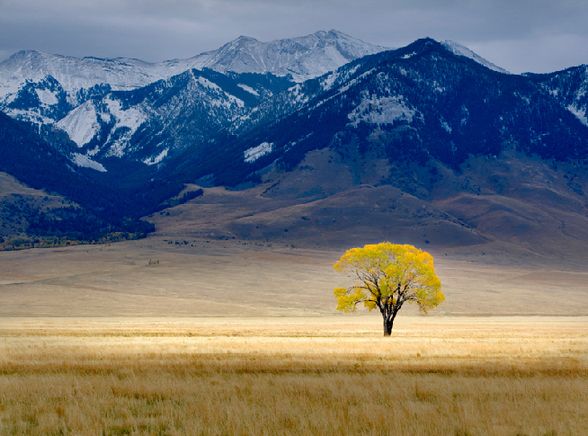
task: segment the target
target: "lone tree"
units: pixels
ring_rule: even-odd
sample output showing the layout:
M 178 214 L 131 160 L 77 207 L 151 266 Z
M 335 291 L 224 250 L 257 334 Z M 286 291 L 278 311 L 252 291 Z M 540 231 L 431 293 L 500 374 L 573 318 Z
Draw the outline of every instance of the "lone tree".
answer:
M 337 288 L 333 291 L 338 301 L 337 310 L 345 312 L 354 312 L 359 304 L 363 304 L 369 311 L 378 308 L 383 318 L 384 336 L 390 336 L 396 315 L 405 303 L 416 303 L 424 313 L 442 303 L 445 298 L 441 290 L 441 283 L 434 269 L 434 261 L 432 255 L 411 245 L 405 245 L 383 242 L 376 244 L 368 244 L 361 248 L 352 248 L 346 251 L 334 265 L 336 271 L 347 273 L 354 279 L 354 284 L 348 288 Z

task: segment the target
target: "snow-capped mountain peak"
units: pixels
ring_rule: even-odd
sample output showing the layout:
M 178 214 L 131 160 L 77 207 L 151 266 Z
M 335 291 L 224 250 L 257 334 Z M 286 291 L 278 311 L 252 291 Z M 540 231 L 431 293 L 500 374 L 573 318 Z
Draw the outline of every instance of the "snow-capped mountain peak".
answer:
M 0 98 L 15 92 L 27 81 L 39 81 L 49 76 L 55 78 L 70 96 L 71 103 L 75 103 L 75 97 L 78 91 L 90 88 L 98 84 L 108 84 L 114 89 L 133 89 L 152 82 L 160 77 L 157 66 L 140 60 L 123 58 L 108 59 L 93 57 L 86 57 L 82 58 L 46 53 L 34 50 L 24 50 L 15 53 L 7 59 L 0 63 Z
M 280 76 L 291 75 L 296 81 L 300 81 L 319 76 L 355 59 L 384 50 L 385 48 L 359 40 L 336 30 L 320 31 L 308 35 L 265 42 L 249 36 L 241 36 L 223 45 L 219 49 L 203 53 L 192 58 L 184 60 L 167 61 L 165 64 L 179 72 L 188 68 L 208 68 L 219 71 L 270 73 Z
M 384 50 L 383 47 L 367 43 L 338 31 L 331 30 L 317 32 L 304 36 L 264 42 L 249 36 L 240 36 L 215 50 L 205 52 L 187 59 L 177 59 L 154 63 L 146 62 L 139 59 L 119 57 L 113 58 L 104 58 L 90 56 L 81 58 L 46 53 L 34 50 L 24 50 L 17 52 L 0 63 L 0 101 L 13 94 L 28 80 L 39 81 L 48 76 L 55 78 L 65 90 L 72 104 L 78 103 L 76 95 L 80 90 L 89 89 L 96 85 L 108 84 L 113 90 L 127 90 L 141 87 L 160 79 L 165 79 L 193 68 L 208 68 L 218 71 L 250 72 L 263 73 L 268 72 L 279 76 L 292 75 L 296 81 L 301 81 L 321 75 L 357 58 Z

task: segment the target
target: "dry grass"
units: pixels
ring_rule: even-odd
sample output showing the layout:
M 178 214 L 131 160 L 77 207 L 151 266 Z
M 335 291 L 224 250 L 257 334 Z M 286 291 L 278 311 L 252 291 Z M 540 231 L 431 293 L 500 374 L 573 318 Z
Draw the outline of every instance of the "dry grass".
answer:
M 0 321 L 0 431 L 6 434 L 462 434 L 582 434 L 588 426 L 588 319 L 531 317 L 432 318 L 402 317 L 392 338 L 380 338 L 378 317 L 319 317 L 315 318 L 105 319 L 37 319 L 5 318 Z

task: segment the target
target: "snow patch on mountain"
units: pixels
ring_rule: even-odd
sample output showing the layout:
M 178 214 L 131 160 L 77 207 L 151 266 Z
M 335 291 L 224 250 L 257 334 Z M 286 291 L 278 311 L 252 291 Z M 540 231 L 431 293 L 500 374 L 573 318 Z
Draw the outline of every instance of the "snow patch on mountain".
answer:
M 248 93 L 249 93 L 256 96 L 259 96 L 259 93 L 253 88 L 245 84 L 240 83 L 236 85 Z
M 250 163 L 254 162 L 260 158 L 272 152 L 274 144 L 267 142 L 263 142 L 257 146 L 252 147 L 244 151 L 244 160 L 246 163 Z
M 413 57 L 417 54 L 416 52 L 413 52 L 406 54 L 402 56 L 402 59 L 407 60 L 405 59 L 409 59 Z
M 110 114 L 114 117 L 115 123 L 115 129 L 122 128 L 126 128 L 130 130 L 130 135 L 134 134 L 139 127 L 147 120 L 147 116 L 137 107 L 130 107 L 126 109 L 122 109 L 120 101 L 107 98 L 105 101 Z
M 440 124 L 443 129 L 448 133 L 451 134 L 453 130 L 446 120 L 442 118 L 440 120 Z
M 566 107 L 570 112 L 578 118 L 584 125 L 588 126 L 588 119 L 587 115 L 585 111 L 573 105 L 570 105 Z
M 155 165 L 161 163 L 167 156 L 169 152 L 169 148 L 165 149 L 155 156 L 153 156 L 143 160 L 143 163 L 149 166 Z
M 132 137 L 139 128 L 148 118 L 146 114 L 138 107 L 131 107 L 123 109 L 120 101 L 114 100 L 109 96 L 104 100 L 111 118 L 111 122 L 114 121 L 114 126 L 107 139 L 105 144 L 109 144 L 109 149 L 105 156 L 119 157 L 123 157 Z
M 488 68 L 495 71 L 506 74 L 510 74 L 508 71 L 500 67 L 485 59 L 470 49 L 454 41 L 446 40 L 441 43 L 442 45 L 453 53 L 457 55 L 467 57 Z
M 402 121 L 410 123 L 416 114 L 414 110 L 408 107 L 401 96 L 386 97 L 366 96 L 352 112 L 348 114 L 349 124 L 356 128 L 362 122 L 379 125 L 384 124 L 392 124 L 396 121 Z
M 54 92 L 44 89 L 36 89 L 35 91 L 40 102 L 45 105 L 49 106 L 57 104 L 59 101 L 57 97 Z
M 120 158 L 124 157 L 126 150 L 132 135 L 130 135 L 127 133 L 123 133 L 119 138 L 111 142 L 111 138 L 110 135 L 107 141 L 110 145 L 108 150 L 105 155 L 107 157 L 115 157 Z
M 87 156 L 79 153 L 74 153 L 72 157 L 73 162 L 79 167 L 88 168 L 95 170 L 99 172 L 107 172 L 106 168 L 100 163 L 91 159 Z
M 96 108 L 92 102 L 88 101 L 74 109 L 65 117 L 56 123 L 56 126 L 67 133 L 70 139 L 78 145 L 78 147 L 82 147 L 93 139 L 99 130 Z

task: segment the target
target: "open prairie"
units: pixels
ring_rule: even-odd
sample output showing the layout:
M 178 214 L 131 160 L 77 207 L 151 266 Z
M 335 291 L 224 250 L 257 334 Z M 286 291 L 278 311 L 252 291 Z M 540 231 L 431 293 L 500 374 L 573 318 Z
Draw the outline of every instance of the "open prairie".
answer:
M 417 434 L 583 434 L 588 424 L 588 317 L 401 317 L 392 338 L 382 339 L 377 316 L 326 316 L 322 317 L 239 318 L 4 318 L 0 320 L 0 429 L 3 434 Z
M 0 316 L 274 316 L 331 315 L 336 313 L 332 288 L 347 283 L 346 278 L 335 273 L 331 265 L 342 254 L 342 250 L 293 248 L 289 245 L 269 244 L 251 241 L 220 241 L 183 237 L 172 234 L 108 245 L 92 245 L 10 252 L 0 252 Z M 468 247 L 468 251 L 447 250 L 433 251 L 437 268 L 447 300 L 431 315 L 588 315 L 588 272 L 585 267 L 548 259 L 543 263 L 526 261 L 524 256 L 513 256 L 486 245 L 481 247 Z
M 588 424 L 588 308 L 586 270 L 574 264 L 531 261 L 494 252 L 487 247 L 434 252 L 447 301 L 427 317 L 407 308 L 399 315 L 392 338 L 382 338 L 379 314 L 336 315 L 332 288 L 346 282 L 331 269 L 340 252 L 247 241 L 217 241 L 168 235 L 110 245 L 82 246 L 0 253 L 0 433 L 7 434 L 572 434 L 581 434 Z

